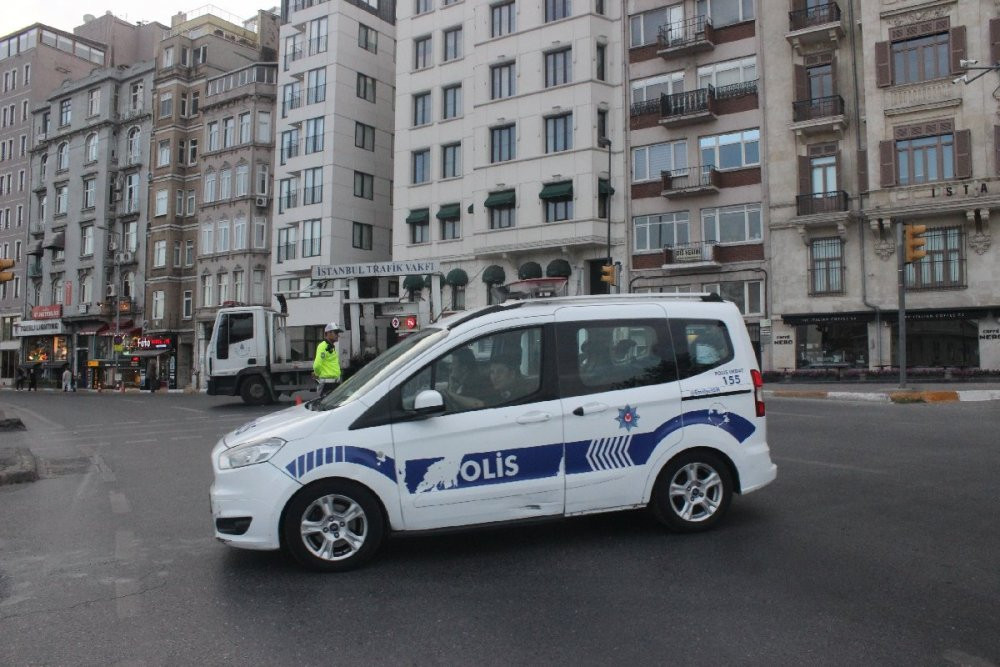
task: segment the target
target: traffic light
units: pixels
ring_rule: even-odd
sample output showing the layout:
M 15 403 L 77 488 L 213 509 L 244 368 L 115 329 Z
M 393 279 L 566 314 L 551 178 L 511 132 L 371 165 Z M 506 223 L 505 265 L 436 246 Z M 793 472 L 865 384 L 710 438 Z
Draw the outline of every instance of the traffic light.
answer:
M 0 259 L 0 283 L 11 281 L 14 279 L 14 272 L 10 270 L 15 266 L 15 260 L 11 259 Z
M 616 284 L 616 267 L 612 264 L 606 264 L 601 267 L 601 281 L 606 283 L 611 286 Z
M 904 231 L 905 262 L 910 263 L 918 261 L 926 256 L 926 252 L 923 248 L 926 244 L 926 240 L 921 236 L 927 229 L 926 225 L 910 224 L 904 224 Z

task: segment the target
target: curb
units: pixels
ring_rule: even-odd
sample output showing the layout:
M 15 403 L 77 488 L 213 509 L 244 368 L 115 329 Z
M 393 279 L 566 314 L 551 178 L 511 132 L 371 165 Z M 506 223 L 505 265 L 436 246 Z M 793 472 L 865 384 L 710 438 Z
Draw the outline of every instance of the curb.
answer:
M 800 390 L 765 390 L 765 395 L 780 398 L 795 398 L 818 399 L 871 402 L 906 404 L 913 403 L 942 403 L 996 401 L 1000 400 L 1000 390 L 935 391 L 907 391 L 903 390 L 884 392 L 855 392 Z
M 6 450 L 0 450 L 0 486 L 10 484 L 33 482 L 38 480 L 37 462 L 33 454 L 26 448 L 19 447 Z

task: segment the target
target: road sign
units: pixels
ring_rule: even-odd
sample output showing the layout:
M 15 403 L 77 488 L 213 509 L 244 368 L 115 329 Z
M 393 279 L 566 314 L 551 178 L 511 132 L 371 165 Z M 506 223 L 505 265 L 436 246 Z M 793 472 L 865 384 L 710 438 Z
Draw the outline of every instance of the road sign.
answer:
M 391 321 L 391 327 L 394 329 L 399 329 L 400 325 L 400 321 L 399 317 L 393 317 Z

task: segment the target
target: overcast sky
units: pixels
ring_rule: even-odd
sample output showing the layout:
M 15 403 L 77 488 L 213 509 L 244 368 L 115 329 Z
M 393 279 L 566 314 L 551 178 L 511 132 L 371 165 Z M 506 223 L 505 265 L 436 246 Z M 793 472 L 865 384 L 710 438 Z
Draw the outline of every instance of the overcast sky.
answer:
M 146 0 L 43 0 L 37 3 L 30 0 L 0 0 L 0 35 L 5 35 L 37 22 L 43 23 L 70 32 L 75 27 L 83 23 L 83 16 L 88 13 L 98 17 L 109 10 L 118 17 L 133 23 L 140 21 L 158 21 L 169 26 L 171 16 L 178 11 L 189 11 L 210 4 L 243 20 L 252 17 L 258 8 L 278 4 L 281 0 L 273 0 L 269 3 L 257 3 L 252 0 L 214 0 L 210 3 L 203 0 L 167 0 L 163 2 L 150 2 Z

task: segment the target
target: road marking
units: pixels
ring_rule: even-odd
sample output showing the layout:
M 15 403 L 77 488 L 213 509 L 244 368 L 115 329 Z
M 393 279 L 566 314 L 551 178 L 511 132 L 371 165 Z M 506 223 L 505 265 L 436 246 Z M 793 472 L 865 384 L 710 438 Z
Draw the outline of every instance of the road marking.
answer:
M 128 514 L 131 510 L 130 505 L 125 495 L 115 491 L 110 491 L 109 495 L 112 511 L 117 514 Z
M 126 530 L 117 530 L 115 537 L 115 558 L 120 561 L 127 562 L 136 558 L 137 552 L 137 546 L 134 532 Z
M 772 455 L 772 460 L 778 462 L 783 462 L 796 463 L 838 469 L 875 474 L 889 474 L 888 471 L 834 463 L 814 460 L 802 459 L 786 457 L 777 457 Z
M 117 477 L 108 465 L 103 459 L 100 454 L 94 453 L 92 457 L 94 464 L 98 469 L 102 481 L 109 483 L 113 483 L 117 481 Z

